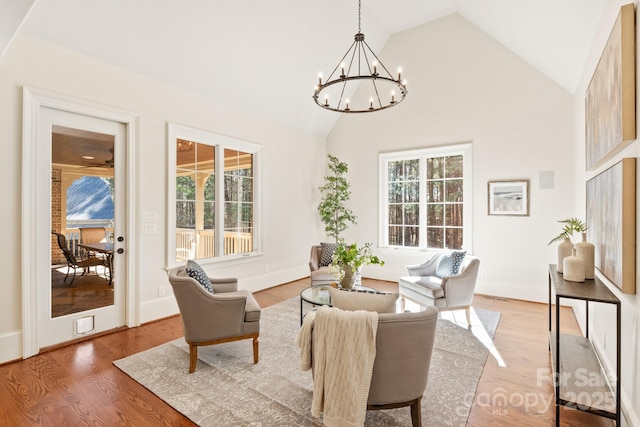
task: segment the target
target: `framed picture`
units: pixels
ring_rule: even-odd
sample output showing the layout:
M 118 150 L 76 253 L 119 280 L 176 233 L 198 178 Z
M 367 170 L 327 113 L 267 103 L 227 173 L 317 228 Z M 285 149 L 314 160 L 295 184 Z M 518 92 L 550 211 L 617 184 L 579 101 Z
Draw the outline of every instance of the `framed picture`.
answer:
M 585 160 L 587 170 L 594 170 L 621 150 L 636 138 L 635 77 L 635 18 L 634 3 L 622 6 L 585 94 Z
M 507 180 L 503 181 L 488 181 L 488 215 L 502 215 L 525 216 L 529 216 L 529 180 Z
M 636 294 L 636 158 L 625 158 L 586 182 L 586 204 L 587 240 L 595 245 L 595 266 L 601 273 L 624 293 L 629 294 Z

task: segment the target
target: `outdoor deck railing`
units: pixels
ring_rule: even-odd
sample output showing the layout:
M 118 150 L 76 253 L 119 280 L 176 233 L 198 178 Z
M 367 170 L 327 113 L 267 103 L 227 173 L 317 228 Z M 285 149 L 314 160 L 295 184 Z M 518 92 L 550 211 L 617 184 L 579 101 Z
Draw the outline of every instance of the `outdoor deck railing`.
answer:
M 180 260 L 210 258 L 215 256 L 215 235 L 213 230 L 202 230 L 198 231 L 191 229 L 176 229 L 176 259 Z M 247 253 L 253 251 L 253 237 L 251 233 L 224 232 L 224 255 Z

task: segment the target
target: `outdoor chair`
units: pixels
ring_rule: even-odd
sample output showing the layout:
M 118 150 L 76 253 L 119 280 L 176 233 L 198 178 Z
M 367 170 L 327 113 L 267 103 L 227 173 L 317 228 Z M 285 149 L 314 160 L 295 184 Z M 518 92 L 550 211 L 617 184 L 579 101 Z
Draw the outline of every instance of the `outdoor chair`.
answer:
M 70 285 L 72 285 L 77 273 L 77 269 L 83 269 L 83 276 L 90 267 L 105 266 L 105 260 L 97 257 L 88 257 L 78 261 L 75 256 L 69 248 L 68 249 L 66 238 L 62 233 L 52 232 L 56 237 L 57 243 L 65 258 L 67 263 L 67 272 L 63 281 L 66 282 L 72 268 L 73 270 L 73 274 Z

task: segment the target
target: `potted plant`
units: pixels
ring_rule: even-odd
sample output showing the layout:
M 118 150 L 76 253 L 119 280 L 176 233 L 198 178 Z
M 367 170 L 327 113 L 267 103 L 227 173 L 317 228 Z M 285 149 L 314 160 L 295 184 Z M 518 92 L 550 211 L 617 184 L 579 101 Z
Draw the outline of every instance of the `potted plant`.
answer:
M 325 226 L 325 231 L 328 235 L 333 237 L 338 244 L 341 233 L 347 229 L 348 222 L 355 225 L 357 219 L 355 215 L 350 209 L 346 208 L 344 203 L 350 198 L 350 185 L 344 176 L 348 171 L 348 165 L 332 155 L 328 155 L 331 175 L 325 176 L 324 181 L 324 185 L 318 188 L 323 193 L 323 197 L 318 207 L 321 219 Z
M 580 249 L 580 255 L 585 258 L 586 268 L 588 270 L 587 275 L 589 278 L 593 278 L 593 250 L 589 248 L 585 248 L 584 245 L 591 245 L 586 243 L 586 231 L 589 227 L 583 221 L 578 218 L 574 217 L 559 221 L 561 223 L 565 224 L 561 232 L 550 241 L 547 245 L 560 241 L 562 242 L 558 245 L 558 256 L 557 269 L 558 273 L 564 273 L 563 263 L 564 259 L 573 255 L 574 246 L 571 240 L 571 238 L 574 232 L 582 233 L 583 244 Z M 591 252 L 585 254 L 584 251 Z
M 337 246 L 334 252 L 331 264 L 329 266 L 329 271 L 339 279 L 341 288 L 350 288 L 354 285 L 356 277 L 356 273 L 361 266 L 372 264 L 384 265 L 384 262 L 375 255 L 372 254 L 371 247 L 371 243 L 365 243 L 364 246 L 357 247 L 357 244 L 346 245 L 344 241 L 340 241 Z
M 583 221 L 578 218 L 573 217 L 575 218 L 571 218 L 559 221 L 558 222 L 565 224 L 561 232 L 551 240 L 548 244 L 549 245 L 556 242 L 571 238 L 574 232 L 585 233 L 588 227 Z

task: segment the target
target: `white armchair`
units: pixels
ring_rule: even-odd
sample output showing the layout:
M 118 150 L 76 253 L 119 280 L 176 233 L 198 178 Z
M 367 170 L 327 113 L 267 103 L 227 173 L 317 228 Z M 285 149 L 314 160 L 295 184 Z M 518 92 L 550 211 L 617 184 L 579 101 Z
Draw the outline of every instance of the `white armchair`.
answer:
M 466 255 L 463 259 L 459 274 L 440 277 L 435 274 L 440 260 L 440 254 L 436 254 L 424 264 L 407 266 L 409 276 L 399 277 L 399 290 L 401 299 L 405 297 L 422 305 L 435 306 L 441 310 L 455 310 L 464 309 L 469 326 L 470 324 L 470 308 L 472 303 L 479 267 L 479 259 L 474 256 Z

